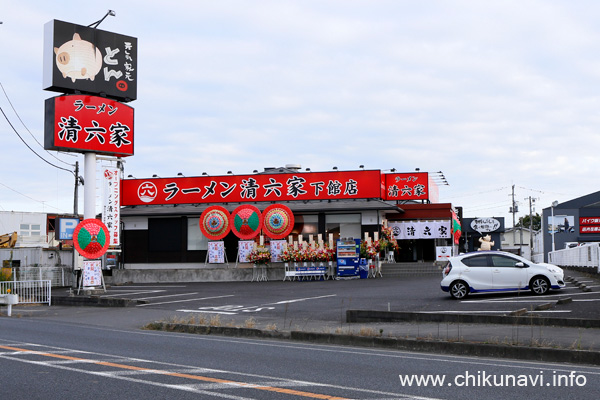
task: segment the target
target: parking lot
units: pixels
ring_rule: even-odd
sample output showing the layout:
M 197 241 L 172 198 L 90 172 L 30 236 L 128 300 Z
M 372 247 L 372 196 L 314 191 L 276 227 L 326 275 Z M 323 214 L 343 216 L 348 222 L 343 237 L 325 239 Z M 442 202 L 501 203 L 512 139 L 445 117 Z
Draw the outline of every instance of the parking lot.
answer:
M 566 276 L 574 276 L 591 288 L 592 292 L 585 292 L 568 281 L 566 287 L 543 296 L 535 296 L 529 292 L 493 294 L 474 294 L 463 300 L 454 300 L 446 293 L 440 290 L 441 274 L 387 278 L 322 281 L 217 282 L 205 283 L 147 284 L 108 287 L 103 297 L 127 298 L 138 301 L 137 308 L 166 310 L 189 315 L 205 314 L 218 315 L 236 320 L 252 318 L 259 320 L 269 320 L 284 323 L 312 321 L 344 322 L 346 309 L 440 313 L 481 314 L 507 314 L 523 308 L 540 315 L 569 318 L 598 318 L 598 306 L 600 302 L 600 281 L 596 278 L 589 278 L 576 272 L 567 271 Z M 571 299 L 559 303 L 559 299 Z

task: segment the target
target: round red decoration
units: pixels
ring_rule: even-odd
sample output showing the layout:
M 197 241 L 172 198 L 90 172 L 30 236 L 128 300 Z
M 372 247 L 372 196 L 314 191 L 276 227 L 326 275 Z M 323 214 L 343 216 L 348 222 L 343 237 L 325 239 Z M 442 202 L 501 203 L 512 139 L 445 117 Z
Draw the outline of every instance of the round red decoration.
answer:
M 267 207 L 263 212 L 263 228 L 266 235 L 273 239 L 281 239 L 289 235 L 293 229 L 294 225 L 294 216 L 289 207 L 281 204 L 274 204 Z
M 78 224 L 74 230 L 73 235 L 74 248 L 84 257 L 90 259 L 98 259 L 106 252 L 109 246 L 109 231 L 105 224 L 96 219 L 85 219 Z
M 251 239 L 258 235 L 262 227 L 262 216 L 260 210 L 256 207 L 252 205 L 241 205 L 232 212 L 230 217 L 231 229 L 236 236 L 241 239 Z
M 211 206 L 204 210 L 200 217 L 199 222 L 200 228 L 203 234 L 210 240 L 219 240 L 225 237 L 230 231 L 230 214 L 224 207 L 218 206 Z

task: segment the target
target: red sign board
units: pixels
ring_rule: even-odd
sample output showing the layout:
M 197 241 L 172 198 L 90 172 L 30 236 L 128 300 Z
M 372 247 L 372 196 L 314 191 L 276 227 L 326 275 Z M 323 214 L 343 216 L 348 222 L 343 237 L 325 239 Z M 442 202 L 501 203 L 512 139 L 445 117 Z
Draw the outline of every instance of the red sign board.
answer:
M 593 233 L 595 234 L 600 233 L 600 217 L 580 217 L 579 220 L 580 227 L 579 230 L 581 234 L 588 233 Z
M 580 225 L 600 225 L 600 217 L 580 217 Z
M 383 199 L 388 201 L 401 200 L 430 200 L 428 172 L 416 172 L 414 173 L 402 173 L 384 174 L 385 179 Z
M 379 170 L 324 172 L 222 176 L 183 177 L 179 178 L 133 179 L 122 180 L 122 206 L 138 205 L 185 204 L 207 203 L 273 201 L 352 199 L 381 198 L 381 179 Z
M 134 155 L 134 110 L 130 106 L 102 97 L 79 95 L 56 96 L 45 101 L 45 149 L 72 152 L 94 152 L 100 154 L 119 156 L 120 157 Z

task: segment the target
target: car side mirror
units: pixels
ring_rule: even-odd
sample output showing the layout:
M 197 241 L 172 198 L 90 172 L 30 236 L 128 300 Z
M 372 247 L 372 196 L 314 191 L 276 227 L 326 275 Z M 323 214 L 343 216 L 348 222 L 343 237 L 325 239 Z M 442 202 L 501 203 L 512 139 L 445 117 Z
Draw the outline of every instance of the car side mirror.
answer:
M 527 266 L 522 262 L 517 262 L 515 265 L 515 267 L 523 268 Z

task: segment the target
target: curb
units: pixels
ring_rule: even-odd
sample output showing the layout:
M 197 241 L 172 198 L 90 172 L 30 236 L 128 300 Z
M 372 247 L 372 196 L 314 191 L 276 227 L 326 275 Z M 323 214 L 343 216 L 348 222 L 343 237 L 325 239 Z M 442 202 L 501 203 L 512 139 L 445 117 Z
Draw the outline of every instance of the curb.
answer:
M 395 322 L 420 322 L 490 324 L 523 325 L 551 326 L 590 328 L 600 328 L 600 319 L 586 319 L 543 317 L 532 315 L 492 315 L 452 314 L 408 312 L 380 311 L 368 310 L 346 310 L 346 322 L 351 323 L 365 323 L 380 322 L 384 323 Z
M 51 305 L 80 306 L 112 307 L 133 307 L 141 303 L 134 300 L 118 298 L 104 298 L 97 296 L 71 296 L 67 297 L 61 296 L 55 296 L 51 298 Z
M 287 332 L 273 331 L 267 331 L 253 328 L 221 327 L 161 322 L 156 321 L 147 325 L 145 329 L 208 335 L 213 334 L 226 336 L 289 340 L 312 343 L 365 347 L 420 352 L 427 352 L 452 355 L 503 358 L 547 362 L 600 365 L 600 352 L 594 351 L 504 345 L 468 342 L 453 342 L 402 338 L 361 336 L 325 333 L 294 331 Z

